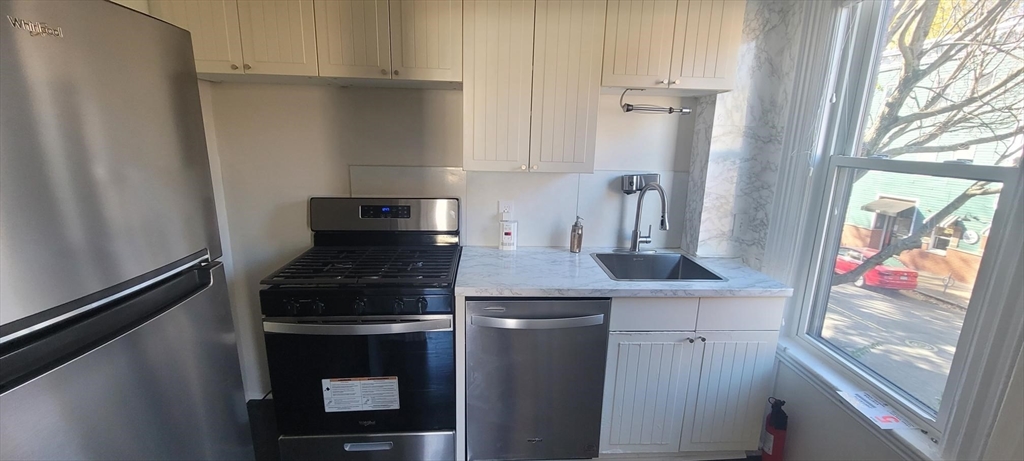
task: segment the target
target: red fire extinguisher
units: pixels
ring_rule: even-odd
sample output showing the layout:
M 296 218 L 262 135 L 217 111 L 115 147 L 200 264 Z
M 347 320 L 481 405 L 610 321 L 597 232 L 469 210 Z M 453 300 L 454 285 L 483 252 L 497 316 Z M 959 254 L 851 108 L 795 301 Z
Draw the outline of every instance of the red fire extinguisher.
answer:
M 761 444 L 763 453 L 762 457 L 762 461 L 782 461 L 786 438 L 786 431 L 788 423 L 788 416 L 781 407 L 787 402 L 770 396 L 768 400 L 771 406 L 771 410 L 766 418 L 765 429 L 761 439 Z

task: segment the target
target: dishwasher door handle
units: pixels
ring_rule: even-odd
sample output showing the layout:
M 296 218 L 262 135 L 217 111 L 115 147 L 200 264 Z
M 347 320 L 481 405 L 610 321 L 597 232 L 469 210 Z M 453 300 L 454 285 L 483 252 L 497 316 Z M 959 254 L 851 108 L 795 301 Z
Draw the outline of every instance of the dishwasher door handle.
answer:
M 492 328 L 522 330 L 562 329 L 583 327 L 599 325 L 603 324 L 605 315 L 603 314 L 596 314 L 587 316 L 563 318 L 529 319 L 496 317 L 480 315 L 475 315 L 471 316 L 471 323 L 476 326 Z

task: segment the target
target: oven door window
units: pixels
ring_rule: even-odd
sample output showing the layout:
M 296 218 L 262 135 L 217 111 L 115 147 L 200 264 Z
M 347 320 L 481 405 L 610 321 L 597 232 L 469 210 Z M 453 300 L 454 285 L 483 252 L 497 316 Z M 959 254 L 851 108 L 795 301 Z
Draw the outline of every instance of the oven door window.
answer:
M 446 430 L 453 430 L 455 425 L 454 335 L 451 330 L 392 334 L 343 335 L 280 333 L 265 333 L 270 376 L 280 433 L 288 435 L 346 434 Z M 397 409 L 337 411 L 345 406 L 333 405 L 328 412 L 322 380 L 373 377 L 397 377 L 398 397 Z M 387 386 L 374 388 L 387 393 Z

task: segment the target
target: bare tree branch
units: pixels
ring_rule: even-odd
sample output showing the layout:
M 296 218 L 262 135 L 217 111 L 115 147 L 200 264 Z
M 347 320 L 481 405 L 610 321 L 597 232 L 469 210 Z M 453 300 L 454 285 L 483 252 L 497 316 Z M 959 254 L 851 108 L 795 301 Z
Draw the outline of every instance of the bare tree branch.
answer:
M 1002 184 L 995 185 L 982 181 L 973 184 L 953 200 L 927 219 L 909 236 L 882 248 L 879 252 L 865 260 L 852 270 L 842 274 L 833 274 L 832 281 L 832 286 L 852 282 L 888 259 L 910 249 L 920 248 L 922 244 L 922 238 L 925 234 L 930 233 L 933 228 L 974 197 L 986 195 L 992 195 L 1000 193 L 1002 189 Z
M 1024 127 L 1013 131 L 987 137 L 970 139 L 960 143 L 949 145 L 936 145 L 905 146 L 891 149 L 887 151 L 883 151 L 880 155 L 888 155 L 890 158 L 909 153 L 929 153 L 955 151 L 960 150 L 965 146 L 985 144 L 1008 139 L 1024 134 Z

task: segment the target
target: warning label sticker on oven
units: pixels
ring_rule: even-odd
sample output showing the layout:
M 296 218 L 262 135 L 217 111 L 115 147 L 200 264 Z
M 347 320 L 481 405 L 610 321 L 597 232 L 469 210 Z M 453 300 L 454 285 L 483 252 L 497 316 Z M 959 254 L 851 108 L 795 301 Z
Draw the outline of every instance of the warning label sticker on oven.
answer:
M 399 392 L 397 375 L 386 377 L 369 377 L 322 379 L 322 386 L 325 412 L 337 412 L 399 409 Z

